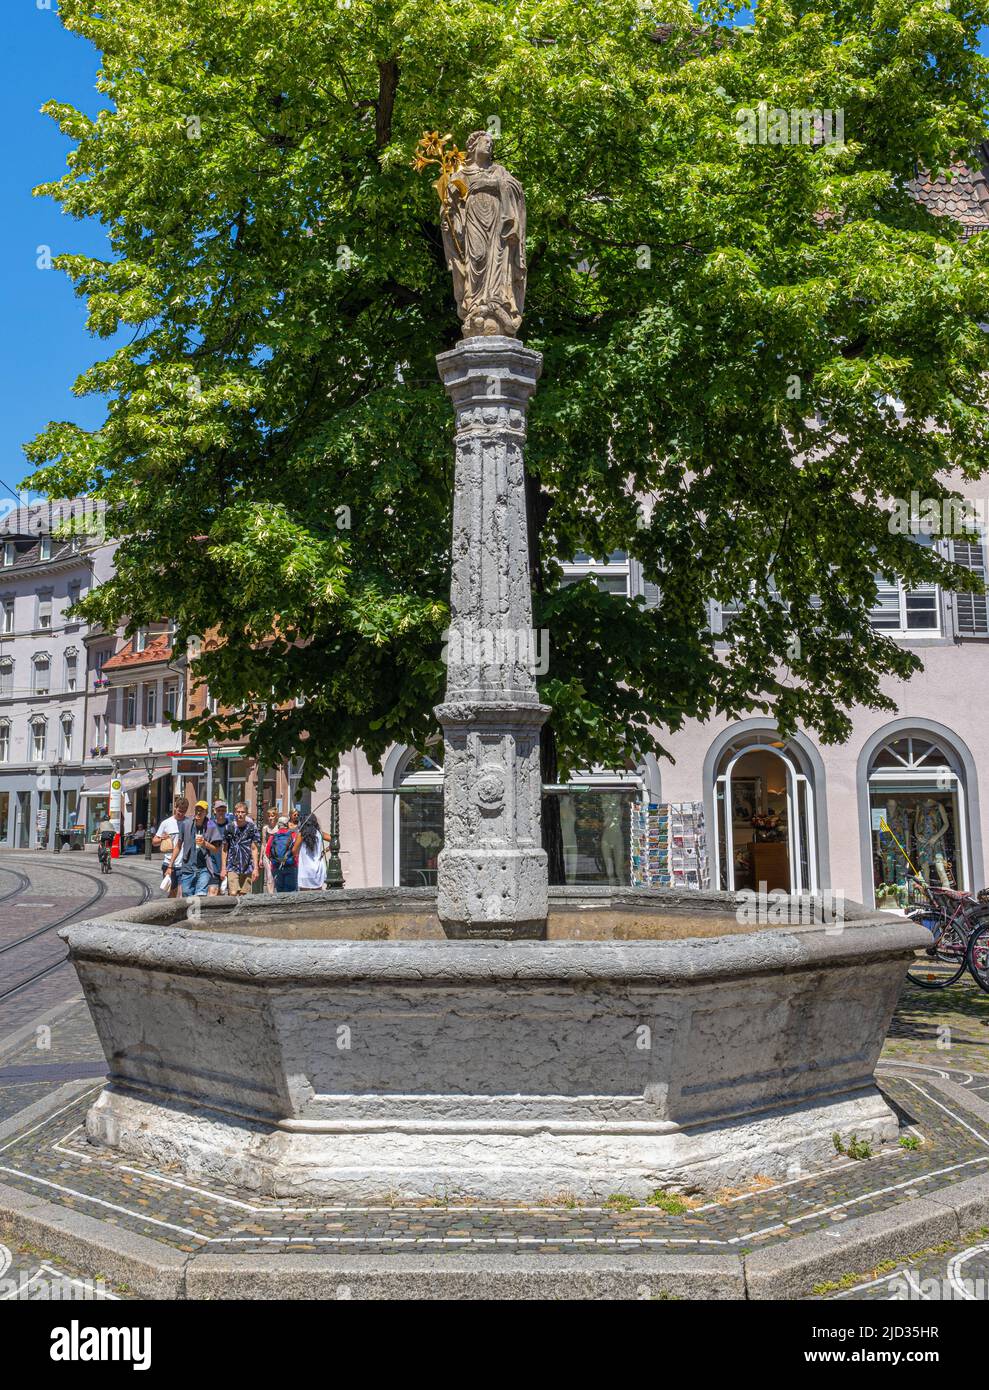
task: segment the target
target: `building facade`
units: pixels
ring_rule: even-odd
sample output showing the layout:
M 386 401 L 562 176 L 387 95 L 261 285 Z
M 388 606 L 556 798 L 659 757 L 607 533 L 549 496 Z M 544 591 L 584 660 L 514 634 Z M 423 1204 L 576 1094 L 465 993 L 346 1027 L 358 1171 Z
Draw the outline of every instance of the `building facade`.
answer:
M 53 846 L 56 829 L 74 823 L 82 812 L 81 791 L 91 759 L 87 739 L 90 718 L 89 631 L 85 623 L 69 614 L 70 607 L 112 573 L 114 545 L 80 528 L 66 536 L 67 504 L 35 504 L 15 508 L 0 518 L 0 845 L 11 849 Z
M 693 722 L 664 739 L 673 761 L 648 761 L 634 770 L 588 769 L 559 796 L 568 883 L 633 883 L 649 848 L 642 829 L 649 824 L 665 846 L 670 881 L 726 889 L 834 891 L 872 905 L 884 883 L 904 887 L 910 866 L 931 880 L 976 890 L 987 883 L 983 847 L 989 840 L 989 621 L 984 596 L 882 585 L 872 624 L 919 654 L 925 668 L 912 679 L 885 684 L 898 713 L 855 709 L 852 734 L 844 744 L 827 746 L 806 731 L 783 740 L 769 718 Z M 392 748 L 378 777 L 358 750 L 346 756 L 341 769 L 342 860 L 347 886 L 431 886 L 443 837 L 442 744 L 438 737 L 424 749 Z M 620 553 L 598 563 L 584 556 L 567 569 L 568 580 L 587 577 L 615 595 L 646 592 L 635 565 Z M 985 533 L 970 539 L 941 541 L 951 557 L 985 577 L 988 562 Z M 730 640 L 730 612 L 711 610 L 712 627 L 725 647 Z M 313 792 L 312 807 L 326 825 L 329 806 L 328 778 Z M 972 489 L 967 494 L 989 513 L 989 488 Z M 688 808 L 686 836 L 676 835 L 677 808 Z M 677 864 L 696 865 L 697 879 L 676 877 Z

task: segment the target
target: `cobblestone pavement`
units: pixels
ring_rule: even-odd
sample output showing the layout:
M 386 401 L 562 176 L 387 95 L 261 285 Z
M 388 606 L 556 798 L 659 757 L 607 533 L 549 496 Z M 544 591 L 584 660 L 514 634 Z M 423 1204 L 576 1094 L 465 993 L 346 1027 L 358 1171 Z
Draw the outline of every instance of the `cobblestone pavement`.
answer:
M 285 1247 L 383 1253 L 415 1247 L 453 1254 L 468 1248 L 587 1254 L 621 1247 L 624 1252 L 668 1247 L 740 1253 L 880 1210 L 895 1202 L 989 1170 L 989 1135 L 931 1095 L 924 1080 L 890 1075 L 882 1087 L 901 1111 L 917 1148 L 888 1147 L 871 1159 L 856 1161 L 837 1155 L 816 1171 L 782 1182 L 766 1182 L 684 1206 L 636 1205 L 619 1193 L 599 1207 L 556 1201 L 547 1205 L 469 1204 L 343 1205 L 268 1198 L 214 1180 L 188 1181 L 178 1171 L 120 1158 L 84 1140 L 84 1114 L 98 1088 L 80 1095 L 59 1112 L 0 1145 L 0 1181 L 188 1251 L 208 1246 L 215 1250 Z
M 894 1059 L 983 1074 L 982 1093 L 989 1094 L 989 997 L 966 974 L 954 985 L 944 990 L 928 991 L 906 983 L 890 1028 L 883 1054 L 884 1061 Z
M 925 1084 L 931 1074 L 940 1072 L 989 1100 L 989 997 L 962 981 L 947 991 L 932 994 L 905 986 L 883 1056 L 881 1086 L 903 1115 L 906 1137 L 921 1140 L 917 1148 L 892 1147 L 858 1163 L 837 1155 L 814 1173 L 690 1203 L 684 1210 L 634 1205 L 619 1193 L 602 1206 L 580 1206 L 561 1199 L 547 1206 L 440 1204 L 349 1206 L 271 1199 L 211 1181 L 189 1182 L 177 1171 L 119 1159 L 85 1142 L 80 1127 L 102 1071 L 102 1054 L 83 1001 L 59 1005 L 0 1041 L 0 1121 L 67 1080 L 93 1076 L 95 1085 L 67 1104 L 61 1112 L 0 1143 L 0 1181 L 188 1251 L 206 1247 L 219 1251 L 283 1248 L 378 1253 L 420 1248 L 454 1257 L 464 1249 L 522 1250 L 563 1254 L 674 1248 L 741 1253 L 857 1217 L 945 1184 L 989 1171 L 989 1127 L 955 1112 Z M 819 1299 L 986 1298 L 989 1287 L 989 1231 L 973 1231 L 959 1244 L 922 1252 L 894 1267 L 851 1271 L 817 1293 Z M 45 1262 L 44 1252 L 14 1251 L 11 1268 L 30 1276 Z
M 0 1302 L 25 1300 L 92 1301 L 115 1300 L 137 1296 L 125 1286 L 114 1285 L 99 1275 L 89 1275 L 35 1247 L 17 1243 L 7 1246 L 0 1243 Z

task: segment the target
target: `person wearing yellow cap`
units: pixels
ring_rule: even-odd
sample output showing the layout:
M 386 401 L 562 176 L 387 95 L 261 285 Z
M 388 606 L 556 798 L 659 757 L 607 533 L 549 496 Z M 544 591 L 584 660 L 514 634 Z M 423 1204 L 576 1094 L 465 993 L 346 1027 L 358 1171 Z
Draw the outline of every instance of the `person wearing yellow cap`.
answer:
M 208 816 L 208 804 L 201 800 L 196 802 L 194 818 L 182 821 L 172 857 L 172 866 L 181 856 L 180 882 L 183 897 L 208 895 L 211 882 L 219 883 L 220 857 L 223 836 Z

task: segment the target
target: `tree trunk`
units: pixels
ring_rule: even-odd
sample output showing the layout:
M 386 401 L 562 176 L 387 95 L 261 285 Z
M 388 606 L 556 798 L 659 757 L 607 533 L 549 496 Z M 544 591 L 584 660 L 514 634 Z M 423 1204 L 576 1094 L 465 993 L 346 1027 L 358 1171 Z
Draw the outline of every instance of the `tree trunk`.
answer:
M 541 802 L 541 830 L 542 846 L 548 857 L 548 880 L 551 885 L 565 885 L 566 878 L 559 795 L 543 795 Z M 550 722 L 541 730 L 540 749 L 541 776 L 544 784 L 555 784 L 558 779 L 557 750 L 555 734 Z
M 545 587 L 539 538 L 550 504 L 549 499 L 542 489 L 539 481 L 525 470 L 527 535 L 531 584 L 534 595 L 542 595 Z M 541 832 L 542 846 L 548 857 L 548 880 L 551 885 L 563 885 L 566 881 L 559 796 L 555 795 L 541 797 Z M 555 784 L 558 780 L 558 762 L 556 738 L 551 715 L 549 720 L 540 732 L 540 755 L 541 777 L 543 784 Z

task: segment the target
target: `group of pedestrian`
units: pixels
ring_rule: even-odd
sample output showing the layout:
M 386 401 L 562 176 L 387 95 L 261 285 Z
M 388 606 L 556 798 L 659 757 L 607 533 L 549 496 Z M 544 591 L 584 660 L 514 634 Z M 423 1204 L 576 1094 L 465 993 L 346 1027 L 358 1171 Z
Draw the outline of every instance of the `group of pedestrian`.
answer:
M 270 807 L 261 829 L 250 817 L 246 803 L 236 803 L 232 820 L 222 798 L 215 801 L 211 813 L 207 801 L 197 801 L 190 817 L 188 797 L 180 796 L 174 800 L 173 815 L 161 822 L 152 843 L 163 852 L 162 888 L 171 897 L 247 895 L 262 875 L 266 893 L 320 890 L 326 886 L 325 847 L 330 843 L 314 814 L 301 819 L 297 810 L 285 815 Z

